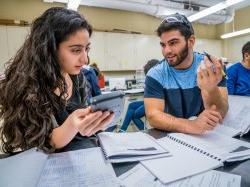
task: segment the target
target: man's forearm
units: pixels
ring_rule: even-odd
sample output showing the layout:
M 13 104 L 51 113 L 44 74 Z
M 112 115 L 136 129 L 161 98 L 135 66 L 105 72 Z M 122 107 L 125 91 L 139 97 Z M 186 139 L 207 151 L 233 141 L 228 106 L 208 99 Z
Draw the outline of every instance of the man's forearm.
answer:
M 178 132 L 187 133 L 188 131 L 188 126 L 189 120 L 181 118 L 177 118 L 169 114 L 167 114 L 163 112 L 158 111 L 153 114 L 149 115 L 147 115 L 147 118 L 151 126 L 158 129 L 174 132 Z
M 215 89 L 209 92 L 207 91 L 203 91 L 203 99 L 205 108 L 209 108 L 213 105 L 216 105 L 216 109 L 219 111 L 223 118 L 224 118 L 228 110 L 228 105 L 227 98 L 225 95 L 224 98 L 219 88 L 217 86 Z

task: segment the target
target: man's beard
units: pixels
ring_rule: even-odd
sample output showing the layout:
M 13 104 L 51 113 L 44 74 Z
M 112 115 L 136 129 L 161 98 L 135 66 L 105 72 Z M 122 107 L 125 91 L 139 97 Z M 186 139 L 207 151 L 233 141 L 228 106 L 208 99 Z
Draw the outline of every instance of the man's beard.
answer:
M 186 44 L 184 48 L 180 51 L 178 55 L 176 55 L 176 59 L 177 58 L 175 61 L 169 62 L 168 63 L 171 67 L 175 67 L 182 63 L 184 61 L 188 55 L 188 42 L 186 42 Z

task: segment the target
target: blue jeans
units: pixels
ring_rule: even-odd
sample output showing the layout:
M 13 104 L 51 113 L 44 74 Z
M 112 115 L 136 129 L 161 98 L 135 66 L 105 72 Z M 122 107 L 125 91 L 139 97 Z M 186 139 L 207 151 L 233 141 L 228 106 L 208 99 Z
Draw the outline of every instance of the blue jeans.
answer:
M 128 105 L 128 109 L 126 114 L 125 117 L 124 121 L 121 127 L 121 131 L 126 131 L 131 121 L 132 120 L 139 130 L 143 130 L 144 128 L 144 124 L 142 120 L 139 118 L 141 118 L 146 115 L 145 114 L 144 102 L 142 101 L 137 101 L 133 102 Z

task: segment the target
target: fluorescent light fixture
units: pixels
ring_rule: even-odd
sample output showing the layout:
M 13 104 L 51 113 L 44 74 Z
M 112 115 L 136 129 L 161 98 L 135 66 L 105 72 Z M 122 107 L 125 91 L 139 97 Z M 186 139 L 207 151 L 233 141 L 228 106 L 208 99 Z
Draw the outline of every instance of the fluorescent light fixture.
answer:
M 191 22 L 198 20 L 209 15 L 214 13 L 231 6 L 244 1 L 246 0 L 226 0 L 226 1 L 219 3 L 211 7 L 205 9 L 199 12 L 188 17 L 188 20 Z
M 224 39 L 237 36 L 245 34 L 250 33 L 250 28 L 246 28 L 248 29 L 245 29 L 233 32 L 221 35 L 221 38 Z
M 77 11 L 78 8 L 81 2 L 81 0 L 68 0 L 67 7 L 67 9 L 71 9 Z

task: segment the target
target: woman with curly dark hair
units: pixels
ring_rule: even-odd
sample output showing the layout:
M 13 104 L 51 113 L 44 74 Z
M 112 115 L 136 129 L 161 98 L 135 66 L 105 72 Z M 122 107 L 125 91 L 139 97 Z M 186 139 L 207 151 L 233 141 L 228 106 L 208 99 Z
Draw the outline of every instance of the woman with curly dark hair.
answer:
M 90 47 L 90 37 L 92 33 L 92 28 L 83 16 L 75 11 L 62 8 L 50 8 L 33 22 L 30 33 L 26 40 L 13 59 L 8 62 L 5 71 L 5 78 L 0 81 L 0 117 L 3 122 L 1 129 L 1 137 L 3 144 L 3 151 L 10 153 L 20 150 L 25 150 L 33 147 L 37 147 L 47 152 L 51 152 L 66 145 L 76 136 L 89 136 L 102 129 L 112 120 L 113 116 L 110 112 L 92 112 L 90 107 L 86 108 L 88 93 L 88 85 L 85 78 L 80 72 L 81 67 L 87 62 L 87 57 Z

